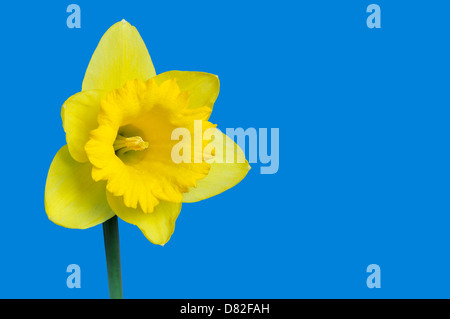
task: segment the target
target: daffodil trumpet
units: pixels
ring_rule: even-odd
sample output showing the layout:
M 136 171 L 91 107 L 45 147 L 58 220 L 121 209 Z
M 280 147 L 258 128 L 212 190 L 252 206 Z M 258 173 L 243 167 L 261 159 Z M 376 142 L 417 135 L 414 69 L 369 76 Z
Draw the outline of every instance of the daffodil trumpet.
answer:
M 62 106 L 61 113 L 67 144 L 60 149 L 54 158 L 48 173 L 45 189 L 45 207 L 48 218 L 55 223 L 66 228 L 86 229 L 103 223 L 110 294 L 112 298 L 122 298 L 119 243 L 117 217 L 138 227 L 149 241 L 158 245 L 165 245 L 173 234 L 176 220 L 181 210 L 182 203 L 192 203 L 217 195 L 236 185 L 245 177 L 250 167 L 241 149 L 209 121 L 214 103 L 219 93 L 219 80 L 217 76 L 204 72 L 170 71 L 157 75 L 147 49 L 136 28 L 124 20 L 110 27 L 101 39 L 89 63 L 82 85 L 82 91 L 71 96 Z M 183 139 L 186 134 L 203 138 Z

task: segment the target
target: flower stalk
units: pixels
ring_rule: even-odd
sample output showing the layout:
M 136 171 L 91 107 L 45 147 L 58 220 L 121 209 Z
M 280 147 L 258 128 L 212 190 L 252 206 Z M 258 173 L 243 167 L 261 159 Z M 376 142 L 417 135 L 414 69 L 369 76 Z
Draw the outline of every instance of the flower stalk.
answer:
M 107 264 L 107 268 L 109 291 L 110 299 L 122 299 L 123 297 L 121 268 L 119 239 L 118 220 L 117 216 L 115 216 L 103 223 L 103 229 L 105 248 L 106 260 Z

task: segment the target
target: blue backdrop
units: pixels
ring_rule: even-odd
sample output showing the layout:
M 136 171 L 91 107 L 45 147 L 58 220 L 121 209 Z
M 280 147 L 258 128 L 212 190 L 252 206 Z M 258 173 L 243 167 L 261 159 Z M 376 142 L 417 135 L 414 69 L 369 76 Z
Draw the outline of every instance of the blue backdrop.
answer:
M 65 229 L 48 221 L 44 208 L 44 190 L 47 172 L 54 155 L 65 142 L 59 110 L 66 98 L 79 91 L 88 62 L 102 35 L 115 22 L 125 19 L 137 27 L 148 48 L 157 72 L 172 70 L 206 71 L 220 76 L 221 90 L 211 120 L 222 128 L 280 128 L 280 169 L 275 175 L 261 175 L 257 163 L 242 182 L 231 190 L 203 202 L 184 205 L 173 236 L 165 248 L 151 244 L 135 226 L 119 221 L 124 293 L 128 298 L 449 298 L 450 241 L 449 182 L 449 35 L 448 15 L 450 3 L 446 1 L 221 1 L 77 1 L 81 9 L 81 29 L 69 29 L 66 25 L 68 1 L 17 3 L 2 3 L 0 25 L 2 44 L 1 56 L 2 140 L 2 204 L 0 223 L 0 298 L 108 298 L 102 226 L 81 230 Z M 81 266 L 81 289 L 70 289 L 66 287 L 67 266 L 74 263 Z M 368 29 L 366 7 L 373 2 L 381 6 L 381 29 Z M 366 267 L 373 262 L 381 267 L 381 289 L 368 289 Z

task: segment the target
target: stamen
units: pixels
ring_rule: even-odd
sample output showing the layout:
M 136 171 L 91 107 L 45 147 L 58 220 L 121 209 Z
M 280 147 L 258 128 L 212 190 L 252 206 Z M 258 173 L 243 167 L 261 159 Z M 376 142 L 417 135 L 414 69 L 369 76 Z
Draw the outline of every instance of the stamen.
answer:
M 125 137 L 121 135 L 118 135 L 113 145 L 114 149 L 117 153 L 117 155 L 121 155 L 127 152 L 132 150 L 135 151 L 139 151 L 147 149 L 149 145 L 149 143 L 143 140 L 140 136 L 130 137 Z

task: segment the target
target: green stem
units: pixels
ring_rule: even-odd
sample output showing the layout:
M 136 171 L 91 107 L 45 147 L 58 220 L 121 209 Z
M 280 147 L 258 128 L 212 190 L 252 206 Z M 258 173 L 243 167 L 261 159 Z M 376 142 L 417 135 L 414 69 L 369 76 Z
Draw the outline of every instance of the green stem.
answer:
M 107 264 L 107 268 L 109 291 L 110 299 L 121 299 L 123 298 L 121 269 L 120 254 L 119 238 L 118 221 L 117 216 L 115 216 L 103 223 L 103 229 L 105 248 L 106 260 Z

